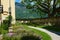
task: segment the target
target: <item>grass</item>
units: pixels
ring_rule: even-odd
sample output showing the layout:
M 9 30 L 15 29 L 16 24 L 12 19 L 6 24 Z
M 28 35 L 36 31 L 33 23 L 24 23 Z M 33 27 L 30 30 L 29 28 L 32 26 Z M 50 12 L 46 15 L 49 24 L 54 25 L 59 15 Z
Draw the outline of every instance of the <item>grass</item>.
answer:
M 35 29 L 29 28 L 28 29 L 27 25 L 24 25 L 24 27 L 26 30 L 30 30 L 39 35 L 41 35 L 43 40 L 52 40 L 50 36 L 46 33 Z
M 27 30 L 31 31 L 37 34 L 38 35 L 42 36 L 42 39 L 45 40 L 52 40 L 50 36 L 46 33 L 38 30 L 27 27 L 28 26 L 30 25 L 24 24 L 20 24 L 18 21 L 14 27 L 14 29 L 17 29 L 22 25 L 23 28 Z M 41 27 L 43 27 L 42 25 Z
M 53 26 L 44 26 L 46 27 L 42 27 L 48 30 L 57 31 L 55 32 L 60 32 L 60 28 Z
M 43 25 L 31 23 L 26 24 L 28 25 L 36 27 L 43 28 L 51 31 L 60 32 L 60 27 L 58 26 L 53 26 Z
M 51 26 L 47 26 L 43 25 L 41 26 L 37 26 L 37 27 L 46 29 L 51 31 L 60 32 L 60 28 L 59 27 Z

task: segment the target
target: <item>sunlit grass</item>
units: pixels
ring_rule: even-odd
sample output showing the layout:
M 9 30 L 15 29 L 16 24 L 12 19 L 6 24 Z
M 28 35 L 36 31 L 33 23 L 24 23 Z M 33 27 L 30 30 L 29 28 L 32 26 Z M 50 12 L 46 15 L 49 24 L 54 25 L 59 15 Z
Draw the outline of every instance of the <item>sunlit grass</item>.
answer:
M 43 40 L 52 40 L 50 36 L 44 32 L 40 31 L 35 29 L 29 28 L 25 25 L 24 27 L 26 30 L 30 30 L 34 32 L 39 35 L 41 35 Z
M 18 25 L 18 28 L 22 26 L 24 29 L 29 30 L 43 37 L 41 38 L 44 40 L 52 40 L 50 36 L 46 33 L 35 29 L 29 28 L 28 25 L 24 24 L 20 24 L 19 21 L 15 27 L 15 29 Z M 41 27 L 43 27 L 42 25 Z

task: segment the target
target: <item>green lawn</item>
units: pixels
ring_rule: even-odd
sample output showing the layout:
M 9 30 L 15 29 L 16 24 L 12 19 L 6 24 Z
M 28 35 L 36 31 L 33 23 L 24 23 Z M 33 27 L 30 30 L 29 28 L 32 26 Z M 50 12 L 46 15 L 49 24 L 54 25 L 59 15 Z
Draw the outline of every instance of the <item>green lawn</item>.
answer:
M 60 28 L 59 27 L 51 26 L 47 26 L 44 25 L 40 26 L 36 26 L 42 28 L 53 31 L 60 32 Z
M 22 26 L 24 29 L 31 31 L 37 34 L 38 35 L 42 36 L 42 39 L 45 40 L 52 40 L 50 36 L 46 33 L 38 30 L 27 27 L 28 26 L 30 25 L 25 24 L 21 24 L 18 22 L 17 21 L 16 26 L 13 27 L 17 29 L 18 26 L 18 28 Z
M 50 36 L 44 32 L 34 29 L 26 27 L 28 26 L 26 25 L 24 25 L 24 27 L 26 30 L 30 30 L 37 34 L 42 36 L 43 40 L 52 40 Z
M 53 26 L 43 25 L 31 23 L 26 24 L 28 25 L 36 27 L 42 28 L 53 31 L 60 32 L 60 27 L 58 26 Z

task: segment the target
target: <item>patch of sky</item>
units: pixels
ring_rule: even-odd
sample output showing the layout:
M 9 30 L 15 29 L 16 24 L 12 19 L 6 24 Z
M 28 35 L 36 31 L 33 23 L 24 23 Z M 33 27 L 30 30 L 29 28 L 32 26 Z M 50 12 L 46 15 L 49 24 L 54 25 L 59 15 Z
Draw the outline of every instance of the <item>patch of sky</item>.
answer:
M 36 2 L 34 1 L 32 2 L 31 3 L 32 6 L 36 4 Z
M 23 0 L 15 0 L 15 2 L 19 2 L 18 3 L 22 1 Z

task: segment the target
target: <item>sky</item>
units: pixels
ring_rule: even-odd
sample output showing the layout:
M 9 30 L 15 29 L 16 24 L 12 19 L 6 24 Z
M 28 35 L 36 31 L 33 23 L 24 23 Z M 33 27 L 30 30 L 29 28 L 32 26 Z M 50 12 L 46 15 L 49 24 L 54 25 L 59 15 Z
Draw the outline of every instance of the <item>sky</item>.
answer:
M 15 2 L 21 2 L 21 0 L 15 0 Z

